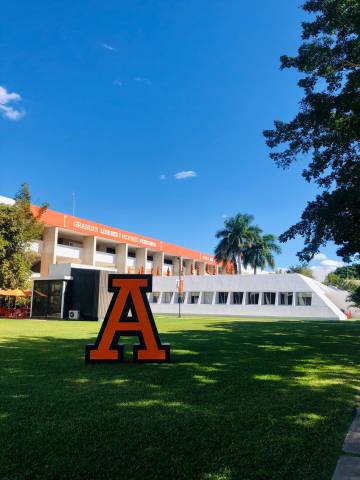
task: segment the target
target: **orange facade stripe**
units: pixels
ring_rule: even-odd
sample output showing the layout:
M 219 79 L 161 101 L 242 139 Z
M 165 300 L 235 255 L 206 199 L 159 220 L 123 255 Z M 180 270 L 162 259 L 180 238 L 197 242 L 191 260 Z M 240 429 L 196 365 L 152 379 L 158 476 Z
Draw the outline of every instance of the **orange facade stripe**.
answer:
M 127 243 L 134 246 L 145 248 L 151 250 L 182 257 L 215 265 L 214 257 L 203 253 L 158 240 L 104 225 L 48 209 L 41 215 L 40 221 L 47 226 L 54 226 L 90 236 L 95 236 L 101 238 L 112 240 L 117 243 Z M 32 210 L 35 216 L 39 215 L 40 208 L 36 206 L 32 206 Z

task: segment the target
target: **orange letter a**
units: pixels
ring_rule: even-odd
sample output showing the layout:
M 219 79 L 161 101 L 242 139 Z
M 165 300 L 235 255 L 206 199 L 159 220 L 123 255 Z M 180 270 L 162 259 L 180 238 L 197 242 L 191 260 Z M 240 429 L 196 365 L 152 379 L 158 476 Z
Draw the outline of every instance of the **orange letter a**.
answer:
M 146 293 L 152 291 L 152 275 L 129 275 L 111 274 L 109 278 L 108 291 L 114 293 L 95 344 L 86 346 L 85 359 L 86 363 L 111 362 L 124 362 L 124 346 L 118 343 L 120 336 L 138 336 L 140 343 L 133 346 L 133 361 L 138 362 L 170 362 L 170 345 L 161 343 Z M 127 316 L 131 310 L 132 317 Z

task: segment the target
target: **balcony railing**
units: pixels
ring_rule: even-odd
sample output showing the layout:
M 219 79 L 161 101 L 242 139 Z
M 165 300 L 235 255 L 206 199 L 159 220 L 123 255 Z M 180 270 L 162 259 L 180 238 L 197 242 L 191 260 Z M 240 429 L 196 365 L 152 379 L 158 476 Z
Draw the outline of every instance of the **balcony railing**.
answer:
M 95 255 L 95 262 L 97 263 L 109 265 L 115 265 L 116 263 L 116 254 L 112 254 L 110 253 L 97 251 Z
M 56 256 L 66 258 L 78 260 L 82 260 L 82 256 L 83 248 L 76 247 L 58 244 L 56 247 Z

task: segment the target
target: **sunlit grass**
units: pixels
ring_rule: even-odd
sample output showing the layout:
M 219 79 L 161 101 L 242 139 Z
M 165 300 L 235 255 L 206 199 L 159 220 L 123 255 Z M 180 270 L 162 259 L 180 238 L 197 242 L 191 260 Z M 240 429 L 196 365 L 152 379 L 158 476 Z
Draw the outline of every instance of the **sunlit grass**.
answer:
M 329 479 L 334 469 L 344 436 L 351 421 L 359 392 L 360 322 L 303 321 L 271 319 L 204 318 L 187 316 L 182 318 L 158 316 L 157 323 L 162 340 L 172 344 L 172 363 L 159 365 L 136 365 L 131 362 L 132 337 L 125 340 L 128 363 L 115 365 L 84 365 L 84 345 L 94 342 L 100 324 L 87 322 L 0 320 L 0 479 L 14 480 L 93 479 L 155 479 L 218 480 Z

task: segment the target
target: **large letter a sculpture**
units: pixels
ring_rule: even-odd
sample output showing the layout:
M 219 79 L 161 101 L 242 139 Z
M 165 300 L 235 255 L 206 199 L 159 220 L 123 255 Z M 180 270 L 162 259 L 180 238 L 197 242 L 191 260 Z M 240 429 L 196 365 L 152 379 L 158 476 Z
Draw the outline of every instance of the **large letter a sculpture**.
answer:
M 152 291 L 152 275 L 129 275 L 111 274 L 109 278 L 108 291 L 114 293 L 99 334 L 95 344 L 86 346 L 85 359 L 87 363 L 110 362 L 124 362 L 124 346 L 118 343 L 121 336 L 137 336 L 140 343 L 133 346 L 133 361 L 138 362 L 170 362 L 170 345 L 161 343 L 146 293 Z

